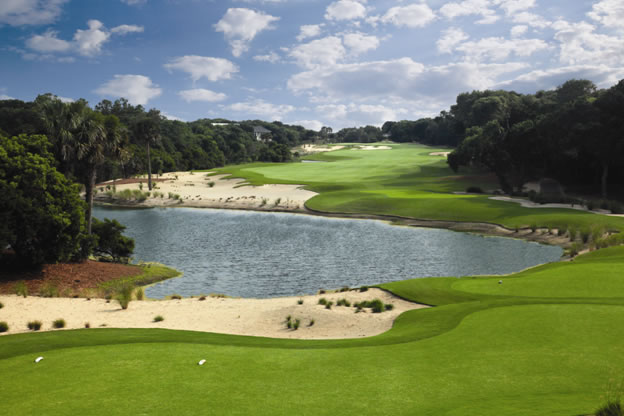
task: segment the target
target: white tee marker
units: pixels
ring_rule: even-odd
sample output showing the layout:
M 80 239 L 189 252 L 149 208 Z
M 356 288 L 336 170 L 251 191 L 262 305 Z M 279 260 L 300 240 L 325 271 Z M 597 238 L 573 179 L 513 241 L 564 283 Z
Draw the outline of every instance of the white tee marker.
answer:
M 199 365 L 201 366 L 205 364 L 206 360 L 204 359 L 203 359 L 199 361 L 198 364 Z
M 36 363 L 38 363 L 42 360 L 43 360 L 44 357 L 41 357 L 41 356 L 37 358 L 33 361 Z

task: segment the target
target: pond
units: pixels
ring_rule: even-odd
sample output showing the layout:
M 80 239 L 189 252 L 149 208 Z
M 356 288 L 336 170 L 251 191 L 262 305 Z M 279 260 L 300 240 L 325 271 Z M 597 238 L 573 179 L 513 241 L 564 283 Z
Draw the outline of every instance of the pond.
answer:
M 186 296 L 214 293 L 222 293 L 230 296 L 265 298 L 316 293 L 320 289 L 331 289 L 346 286 L 354 287 L 428 276 L 457 276 L 512 273 L 536 265 L 559 260 L 562 248 L 506 238 L 488 237 L 444 230 L 394 226 L 381 221 L 340 219 L 294 214 L 183 208 L 162 208 L 131 210 L 96 207 L 93 214 L 100 219 L 112 217 L 127 226 L 126 234 L 136 240 L 134 259 L 160 262 L 183 272 L 183 277 L 159 283 L 145 290 L 148 297 L 161 298 L 174 293 Z

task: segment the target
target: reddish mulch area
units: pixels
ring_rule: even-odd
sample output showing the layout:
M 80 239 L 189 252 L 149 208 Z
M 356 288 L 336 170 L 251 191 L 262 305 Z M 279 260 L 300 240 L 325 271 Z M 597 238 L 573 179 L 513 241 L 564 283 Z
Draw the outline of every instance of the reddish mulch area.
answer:
M 142 273 L 140 267 L 113 263 L 99 262 L 89 260 L 82 263 L 69 263 L 45 265 L 39 270 L 25 272 L 7 271 L 0 271 L 0 294 L 13 294 L 16 281 L 24 280 L 30 294 L 37 294 L 44 284 L 50 283 L 57 287 L 60 293 L 68 292 L 74 295 L 80 294 L 81 290 L 95 288 L 102 283 L 124 277 L 135 276 Z
M 114 181 L 115 185 L 134 184 L 139 183 L 143 183 L 147 184 L 147 179 L 128 178 L 126 179 L 119 179 Z M 152 183 L 159 182 L 163 182 L 170 181 L 173 179 L 169 178 L 168 179 L 164 178 L 156 179 L 158 178 L 152 178 Z M 113 184 L 112 180 L 110 181 L 104 182 L 96 184 L 97 187 L 100 187 Z

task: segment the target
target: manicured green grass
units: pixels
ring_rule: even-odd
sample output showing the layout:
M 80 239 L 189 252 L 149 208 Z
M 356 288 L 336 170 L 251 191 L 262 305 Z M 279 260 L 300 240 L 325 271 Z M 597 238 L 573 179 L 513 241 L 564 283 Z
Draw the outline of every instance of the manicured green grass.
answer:
M 621 379 L 624 364 L 624 247 L 613 247 L 581 256 L 571 262 L 543 265 L 511 276 L 417 279 L 379 285 L 403 298 L 435 306 L 401 314 L 390 331 L 375 337 L 343 340 L 309 341 L 238 336 L 157 329 L 94 329 L 21 334 L 0 337 L 0 373 L 6 381 L 0 391 L 0 413 L 22 415 L 198 414 L 283 415 L 304 414 L 475 415 L 555 415 L 568 416 L 589 414 L 603 404 L 612 378 Z M 532 210 L 478 196 L 452 195 L 470 185 L 489 188 L 485 176 L 459 177 L 448 170 L 442 159 L 427 155 L 435 149 L 412 145 L 395 145 L 391 151 L 340 151 L 314 156 L 330 163 L 273 165 L 260 163 L 223 169 L 256 183 L 301 183 L 322 194 L 308 202 L 311 208 L 327 211 L 369 213 L 425 218 L 496 222 L 511 226 L 526 224 L 590 226 L 595 223 L 622 230 L 622 219 L 564 210 Z M 38 365 L 32 362 L 39 355 L 46 357 Z M 322 327 L 323 321 L 318 318 L 313 328 Z M 208 360 L 203 366 L 196 365 L 200 359 Z
M 0 411 L 15 414 L 69 415 L 79 413 L 94 415 L 116 413 L 120 402 L 126 414 L 196 414 L 208 408 L 211 414 L 312 414 L 361 413 L 376 409 L 382 414 L 463 415 L 586 415 L 598 407 L 612 377 L 619 377 L 624 368 L 624 286 L 613 283 L 624 268 L 624 246 L 585 255 L 570 263 L 538 267 L 515 276 L 503 277 L 503 287 L 510 281 L 518 282 L 515 290 L 492 294 L 488 284 L 494 278 L 436 278 L 411 280 L 381 285 L 403 297 L 440 306 L 401 314 L 390 331 L 378 336 L 364 339 L 320 341 L 283 340 L 178 331 L 139 329 L 135 330 L 97 329 L 25 334 L 0 337 L 0 373 L 11 380 L 0 392 Z M 559 292 L 571 284 L 561 276 L 578 275 L 588 264 L 601 267 L 601 274 L 588 276 L 597 284 L 589 295 L 583 287 L 563 298 Z M 533 278 L 549 282 L 550 293 L 539 296 L 533 293 Z M 283 391 L 301 391 L 296 400 L 284 400 Z M 46 358 L 38 365 L 31 362 L 39 354 Z M 37 400 L 28 399 L 30 391 L 37 391 Z M 208 361 L 203 367 L 196 364 L 201 358 Z M 486 284 L 480 292 L 477 283 Z
M 254 185 L 273 183 L 301 184 L 320 194 L 307 202 L 306 207 L 315 210 L 329 212 L 392 215 L 423 219 L 484 222 L 500 224 L 511 228 L 535 225 L 542 227 L 558 228 L 572 226 L 579 229 L 597 227 L 624 231 L 624 219 L 565 209 L 536 209 L 524 208 L 514 203 L 490 200 L 487 195 L 457 195 L 452 192 L 464 191 L 470 186 L 478 186 L 484 189 L 492 189 L 498 186 L 491 176 L 463 170 L 457 175 L 448 167 L 444 158 L 428 154 L 435 152 L 449 150 L 413 144 L 392 145 L 392 150 L 365 151 L 348 149 L 315 155 L 309 159 L 322 160 L 327 163 L 256 164 L 240 165 L 223 168 L 220 172 L 244 178 Z

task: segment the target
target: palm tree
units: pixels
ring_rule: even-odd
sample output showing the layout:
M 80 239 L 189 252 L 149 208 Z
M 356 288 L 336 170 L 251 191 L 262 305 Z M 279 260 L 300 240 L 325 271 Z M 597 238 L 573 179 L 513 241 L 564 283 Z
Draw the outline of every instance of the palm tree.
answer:
M 150 146 L 159 142 L 160 138 L 160 114 L 159 110 L 151 109 L 144 118 L 136 122 L 133 129 L 136 138 L 146 144 L 147 152 L 148 178 L 148 189 L 152 191 L 151 166 Z
M 54 152 L 61 165 L 61 170 L 64 174 L 68 174 L 71 170 L 70 161 L 72 158 L 70 154 L 73 146 L 73 135 L 72 131 L 76 128 L 78 120 L 78 115 L 70 106 L 54 96 L 47 94 L 38 96 L 35 102 L 39 108 L 39 112 L 49 139 L 53 145 Z

